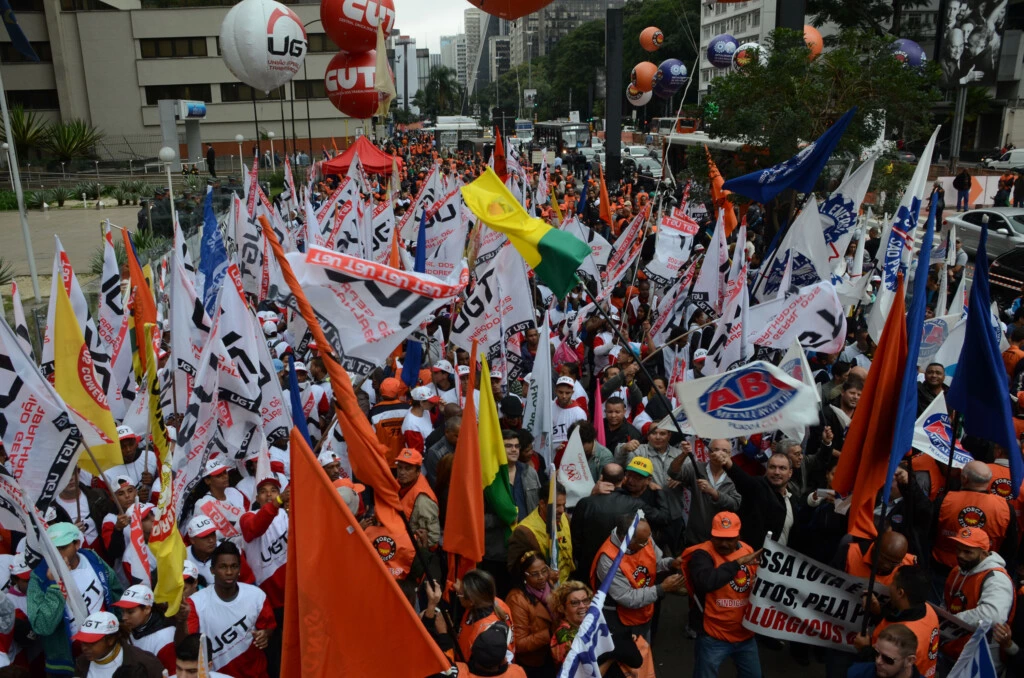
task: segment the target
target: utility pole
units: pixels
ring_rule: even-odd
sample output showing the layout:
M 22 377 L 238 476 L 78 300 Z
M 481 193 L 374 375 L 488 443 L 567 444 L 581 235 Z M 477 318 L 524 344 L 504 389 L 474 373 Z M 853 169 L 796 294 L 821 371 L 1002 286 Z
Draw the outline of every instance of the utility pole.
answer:
M 617 182 L 621 175 L 621 137 L 623 86 L 622 79 L 623 49 L 623 10 L 619 8 L 608 8 L 606 15 L 606 104 L 605 108 L 606 128 L 605 150 L 606 154 L 606 175 L 609 182 Z

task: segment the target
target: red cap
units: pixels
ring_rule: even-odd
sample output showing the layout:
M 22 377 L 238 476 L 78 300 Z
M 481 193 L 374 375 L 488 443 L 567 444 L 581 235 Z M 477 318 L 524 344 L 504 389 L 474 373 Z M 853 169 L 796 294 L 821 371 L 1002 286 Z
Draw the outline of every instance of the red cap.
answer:
M 962 527 L 951 539 L 955 542 L 971 548 L 980 548 L 987 551 L 990 547 L 990 540 L 989 536 L 983 529 Z
M 741 521 L 737 514 L 730 512 L 720 512 L 714 516 L 711 528 L 711 536 L 721 538 L 732 538 L 739 537 L 740 533 Z

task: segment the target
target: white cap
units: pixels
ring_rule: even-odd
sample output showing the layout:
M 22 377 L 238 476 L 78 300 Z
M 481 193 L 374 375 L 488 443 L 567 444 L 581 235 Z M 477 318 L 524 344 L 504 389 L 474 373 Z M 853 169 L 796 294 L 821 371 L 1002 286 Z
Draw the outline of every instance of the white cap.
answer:
M 138 514 L 140 520 L 146 518 L 156 507 L 151 503 L 137 502 L 128 507 L 129 508 L 125 511 L 131 515 Z
M 137 584 L 127 588 L 122 595 L 119 601 L 113 604 L 114 607 L 125 608 L 131 608 L 141 606 L 151 607 L 154 603 L 154 596 L 153 592 L 149 587 L 142 584 Z
M 215 458 L 207 462 L 203 477 L 211 477 L 227 471 L 229 467 L 219 458 Z
M 708 352 L 706 349 L 697 349 L 694 354 L 693 358 L 694 362 L 706 359 Z
M 9 563 L 10 574 L 13 576 L 17 576 L 27 574 L 31 572 L 31 568 L 28 567 L 25 561 L 24 551 L 16 554 Z
M 190 578 L 197 579 L 199 575 L 199 570 L 195 563 L 187 559 L 183 563 L 183 578 Z
M 337 454 L 329 450 L 321 451 L 318 457 L 318 461 L 322 467 L 323 467 L 332 463 L 340 461 L 340 459 Z
M 558 378 L 556 383 L 556 387 L 562 385 L 567 385 L 571 387 L 575 388 L 576 381 L 572 377 L 566 376 L 562 376 Z
M 435 403 L 439 401 L 439 397 L 433 387 L 429 386 L 420 386 L 413 389 L 410 394 L 411 400 L 422 402 L 433 402 Z
M 504 379 L 504 375 L 502 371 L 498 370 L 492 370 L 490 373 L 490 378 L 493 380 L 497 379 L 499 381 Z
M 210 518 L 204 515 L 199 515 L 194 517 L 188 522 L 187 534 L 190 539 L 206 536 L 216 531 L 216 527 Z
M 113 491 L 116 492 L 125 486 L 129 486 L 134 487 L 136 484 L 129 476 L 125 475 L 119 475 L 114 478 L 113 483 Z
M 276 358 L 281 359 L 292 349 L 286 341 L 281 341 L 274 345 L 273 351 Z
M 459 377 L 466 376 L 470 375 L 470 367 L 463 365 L 459 365 L 457 369 Z
M 117 432 L 119 440 L 123 440 L 129 438 L 137 439 L 138 437 L 130 426 L 125 425 L 117 426 Z
M 276 323 L 269 321 L 267 321 L 262 324 L 262 329 L 264 334 L 271 337 L 277 335 L 278 331 Z
M 432 367 L 432 371 L 439 372 L 444 372 L 448 374 L 455 375 L 456 373 L 450 361 L 442 359 L 437 361 Z
M 299 361 L 294 361 L 294 369 L 296 373 L 301 372 L 306 372 L 308 375 L 308 370 L 303 362 Z
M 91 643 L 97 641 L 106 636 L 118 633 L 119 629 L 119 622 L 117 618 L 109 612 L 96 612 L 89 615 L 82 624 L 78 633 L 72 636 L 72 640 Z

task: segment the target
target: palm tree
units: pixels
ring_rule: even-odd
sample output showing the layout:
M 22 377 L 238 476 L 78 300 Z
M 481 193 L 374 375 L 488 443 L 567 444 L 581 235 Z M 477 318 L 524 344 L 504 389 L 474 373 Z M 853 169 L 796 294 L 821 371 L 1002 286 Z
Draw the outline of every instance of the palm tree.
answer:
M 456 72 L 452 69 L 442 65 L 431 68 L 427 84 L 417 95 L 413 102 L 421 109 L 421 114 L 433 116 L 459 113 L 461 109 L 463 90 L 458 81 Z
M 94 148 L 104 135 L 94 127 L 79 119 L 73 119 L 65 122 L 51 124 L 48 128 L 46 137 L 43 141 L 43 145 L 56 160 L 63 162 L 70 162 L 74 160 L 88 158 L 94 156 Z
M 41 148 L 46 137 L 48 129 L 48 125 L 39 115 L 32 111 L 26 112 L 21 105 L 10 107 L 9 112 L 15 148 L 20 162 L 28 157 L 28 152 L 33 149 L 37 150 Z M 0 140 L 9 142 L 7 133 L 0 120 Z

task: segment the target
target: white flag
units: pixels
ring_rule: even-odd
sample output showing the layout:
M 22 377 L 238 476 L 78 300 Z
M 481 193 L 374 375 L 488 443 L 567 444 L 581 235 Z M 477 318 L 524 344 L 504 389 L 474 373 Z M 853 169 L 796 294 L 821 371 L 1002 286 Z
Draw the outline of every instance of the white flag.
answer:
M 468 210 L 464 205 L 460 187 L 462 182 L 457 179 L 454 183 L 456 188 L 432 206 L 425 216 L 426 249 L 425 268 L 426 273 L 443 279 L 448 277 L 462 265 L 469 225 Z
M 761 290 L 756 296 L 758 300 L 766 300 L 775 297 L 782 279 L 787 252 L 792 259 L 792 284 L 803 287 L 822 281 L 831 281 L 831 270 L 829 266 L 829 251 L 826 246 L 821 217 L 813 193 L 788 230 L 778 248 L 776 257 L 763 280 Z
M 829 265 L 834 274 L 841 274 L 845 261 L 846 250 L 854 235 L 858 219 L 858 214 L 872 178 L 876 156 L 872 155 L 854 172 L 848 175 L 839 186 L 818 208 L 824 229 L 824 238 L 827 248 Z
M 413 203 L 400 220 L 398 225 L 400 237 L 407 241 L 415 240 L 422 214 L 438 201 L 445 193 L 438 164 L 435 163 L 421 185 L 420 190 Z
M 595 485 L 595 480 L 592 478 L 578 427 L 577 427 L 570 438 L 563 453 L 557 475 L 557 481 L 566 488 L 566 507 L 570 509 L 574 508 L 580 499 L 590 495 Z
M 522 426 L 534 436 L 534 450 L 540 454 L 546 466 L 553 464 L 553 452 L 551 443 L 552 427 L 552 383 L 551 344 L 549 318 L 550 312 L 545 312 L 544 321 L 539 330 L 539 340 L 524 411 Z
M 371 226 L 372 245 L 369 258 L 379 264 L 387 264 L 389 256 L 395 225 L 395 214 L 391 200 L 385 200 L 374 207 Z
M 704 262 L 697 277 L 691 296 L 694 303 L 708 314 L 717 317 L 722 316 L 725 293 L 725 281 L 729 268 L 729 264 L 724 222 L 724 212 L 720 211 L 718 221 L 704 258 Z
M 11 285 L 12 303 L 12 308 L 14 320 L 14 331 L 17 335 L 27 356 L 34 362 L 34 352 L 23 307 L 19 288 L 16 281 L 12 281 Z
M 761 346 L 783 350 L 788 348 L 796 338 L 806 350 L 834 353 L 842 349 L 846 336 L 846 319 L 843 306 L 834 286 L 828 282 L 821 282 L 801 288 L 798 293 L 751 307 L 749 312 L 748 341 Z

